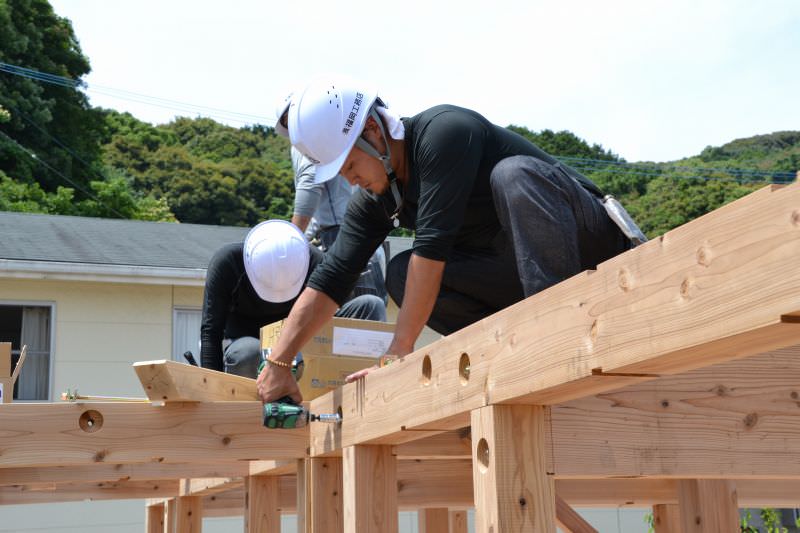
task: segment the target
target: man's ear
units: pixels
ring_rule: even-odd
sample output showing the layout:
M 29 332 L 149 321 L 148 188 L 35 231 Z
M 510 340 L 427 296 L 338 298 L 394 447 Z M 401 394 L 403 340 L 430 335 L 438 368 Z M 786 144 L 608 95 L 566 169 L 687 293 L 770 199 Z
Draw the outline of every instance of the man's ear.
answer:
M 374 117 L 370 116 L 367 119 L 362 135 L 370 144 L 380 151 L 384 145 L 382 132 Z

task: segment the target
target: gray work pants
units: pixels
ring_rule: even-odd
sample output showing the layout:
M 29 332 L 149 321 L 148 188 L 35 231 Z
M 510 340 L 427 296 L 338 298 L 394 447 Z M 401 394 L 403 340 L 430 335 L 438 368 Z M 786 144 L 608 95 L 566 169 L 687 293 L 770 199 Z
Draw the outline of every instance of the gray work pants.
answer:
M 513 156 L 500 161 L 491 172 L 490 180 L 495 206 L 502 229 L 493 248 L 481 252 L 453 249 L 445 266 L 441 287 L 428 326 L 445 336 L 584 270 L 595 268 L 597 264 L 630 248 L 631 243 L 608 216 L 599 199 L 570 177 L 560 164 L 552 165 L 530 156 Z M 386 285 L 390 296 L 401 306 L 405 286 L 411 249 L 394 257 L 388 265 Z
M 243 337 L 233 340 L 223 352 L 224 372 L 256 379 L 258 367 L 262 360 L 260 340 L 254 337 Z M 386 308 L 384 303 L 379 297 L 372 295 L 363 295 L 346 302 L 334 315 L 338 317 L 380 321 L 386 321 Z

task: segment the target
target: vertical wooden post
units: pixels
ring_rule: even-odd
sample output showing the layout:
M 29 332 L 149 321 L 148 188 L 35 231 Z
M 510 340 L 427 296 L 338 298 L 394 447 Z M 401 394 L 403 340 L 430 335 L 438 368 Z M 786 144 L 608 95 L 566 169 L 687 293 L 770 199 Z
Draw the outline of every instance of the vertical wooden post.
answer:
M 310 486 L 310 459 L 297 459 L 296 486 L 297 497 L 296 501 L 297 529 L 298 533 L 311 533 L 310 510 L 311 501 Z
M 448 508 L 424 508 L 418 510 L 418 533 L 440 533 L 448 532 L 450 528 L 449 522 L 450 516 Z
M 11 378 L 11 363 L 12 359 L 10 342 L 0 342 L 0 403 L 11 403 L 13 396 L 13 390 L 14 384 Z
M 164 528 L 165 533 L 176 533 L 177 527 L 177 503 L 176 498 L 171 498 L 167 503 L 165 507 Z
M 145 529 L 146 533 L 164 533 L 165 506 L 163 502 L 155 504 L 150 504 L 146 506 L 146 516 Z
M 546 408 L 541 406 L 521 405 L 491 405 L 472 411 L 471 417 L 474 489 L 476 510 L 476 533 L 510 533 L 523 532 L 550 533 L 556 531 L 554 478 L 547 474 L 545 451 Z
M 344 529 L 343 506 L 343 458 L 331 457 L 329 458 L 311 458 L 307 463 L 310 467 L 309 485 L 306 489 L 310 491 L 310 506 L 307 507 L 309 515 L 306 519 L 306 524 L 310 522 L 313 533 L 343 533 Z
M 467 518 L 467 511 L 450 511 L 450 528 L 449 533 L 467 533 L 468 529 Z
M 202 530 L 202 499 L 198 496 L 181 496 L 177 498 L 176 512 L 175 513 L 177 522 L 176 529 L 176 533 L 200 533 Z
M 704 533 L 728 531 L 739 531 L 738 499 L 734 483 L 729 480 L 699 479 L 679 480 L 679 497 L 681 521 L 682 525 L 681 531 L 685 533 Z
M 397 533 L 398 529 L 397 484 L 396 457 L 392 455 L 391 446 L 381 445 L 358 445 L 345 447 L 343 451 L 343 477 L 344 485 L 343 498 L 344 532 L 349 533 Z
M 653 522 L 655 533 L 681 533 L 681 522 L 680 507 L 675 504 L 659 504 L 653 506 Z
M 280 532 L 281 525 L 279 503 L 279 481 L 277 476 L 257 475 L 245 477 L 245 500 L 244 529 L 245 533 L 276 533 Z

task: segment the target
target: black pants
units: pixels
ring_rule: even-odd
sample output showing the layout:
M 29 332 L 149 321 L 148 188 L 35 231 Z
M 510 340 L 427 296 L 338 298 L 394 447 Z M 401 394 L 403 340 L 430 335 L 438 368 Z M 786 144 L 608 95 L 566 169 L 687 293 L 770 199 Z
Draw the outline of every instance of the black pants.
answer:
M 428 325 L 437 332 L 447 335 L 496 312 L 584 270 L 595 268 L 597 264 L 630 248 L 631 243 L 607 215 L 599 199 L 587 191 L 558 165 L 552 165 L 530 156 L 515 156 L 503 160 L 496 165 L 490 177 L 495 206 L 502 228 L 494 249 L 477 252 L 453 249 L 445 266 L 441 287 Z M 388 266 L 386 283 L 389 294 L 398 304 L 402 304 L 411 249 L 392 258 Z

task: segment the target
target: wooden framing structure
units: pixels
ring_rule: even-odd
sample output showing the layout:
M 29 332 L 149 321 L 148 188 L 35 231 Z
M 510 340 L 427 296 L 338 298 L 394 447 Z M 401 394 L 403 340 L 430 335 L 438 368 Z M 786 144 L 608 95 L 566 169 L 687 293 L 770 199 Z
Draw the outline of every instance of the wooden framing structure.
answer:
M 134 366 L 150 402 L 124 403 L 9 404 L 0 406 L 0 504 L 147 497 L 147 532 L 199 531 L 202 516 L 244 515 L 246 532 L 279 531 L 279 513 L 297 512 L 301 532 L 396 532 L 398 509 L 418 509 L 420 531 L 466 532 L 464 509 L 475 507 L 477 532 L 568 531 L 594 531 L 571 507 L 590 505 L 652 506 L 656 531 L 728 531 L 738 527 L 737 506 L 800 506 L 800 268 L 800 184 L 782 188 L 767 187 L 500 312 L 310 403 L 313 412 L 342 412 L 342 425 L 315 424 L 300 430 L 267 430 L 260 425 L 260 407 L 251 381 L 170 362 L 143 362 Z

